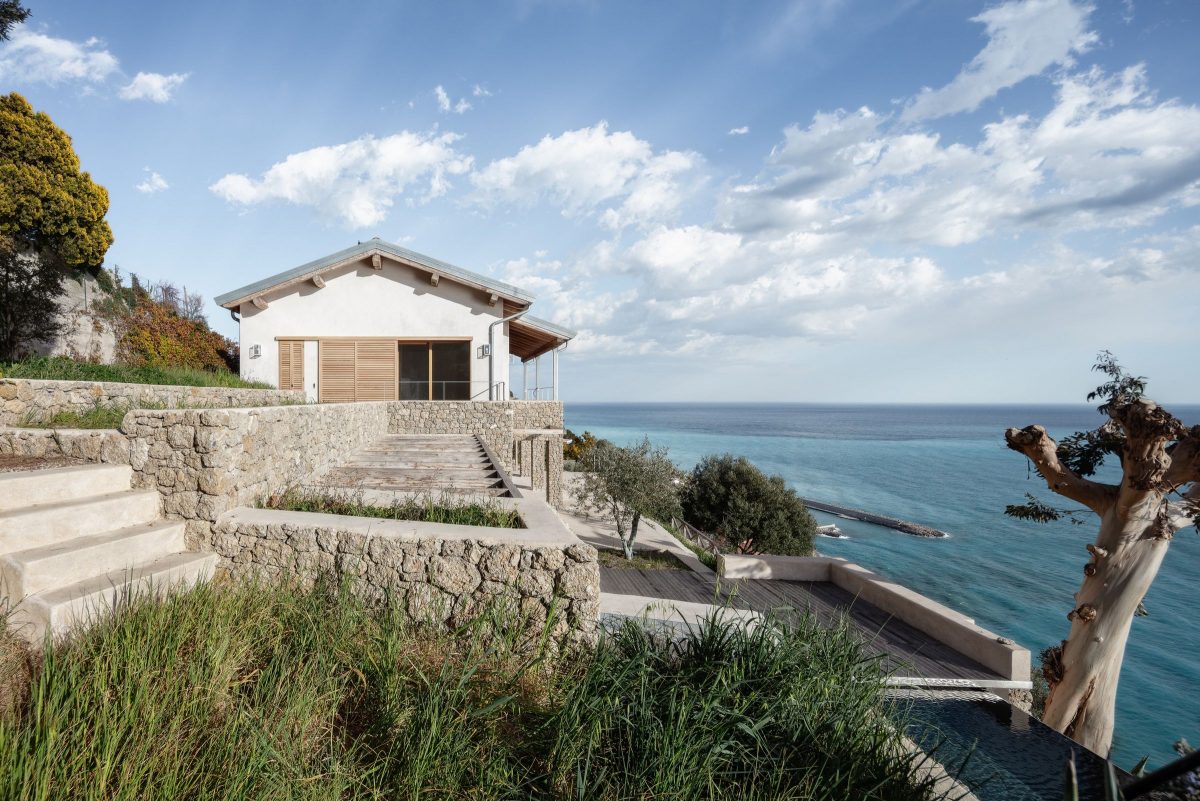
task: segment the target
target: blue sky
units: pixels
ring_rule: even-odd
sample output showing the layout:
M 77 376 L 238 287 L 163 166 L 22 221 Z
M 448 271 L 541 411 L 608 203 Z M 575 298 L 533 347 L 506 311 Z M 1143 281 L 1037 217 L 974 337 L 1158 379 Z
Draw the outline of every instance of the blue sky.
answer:
M 745 400 L 951 402 L 1078 401 L 1095 382 L 1087 370 L 1097 349 L 1112 349 L 1165 401 L 1200 401 L 1194 344 L 1200 283 L 1200 8 L 1193 2 L 1014 0 L 698 2 L 295 3 L 83 3 L 28 0 L 33 17 L 0 47 L 0 91 L 19 91 L 72 135 L 85 169 L 109 189 L 115 238 L 107 263 L 212 296 L 375 235 L 522 286 L 539 296 L 534 312 L 581 331 L 562 359 L 564 397 L 569 400 Z M 237 326 L 212 303 L 209 320 L 229 336 Z

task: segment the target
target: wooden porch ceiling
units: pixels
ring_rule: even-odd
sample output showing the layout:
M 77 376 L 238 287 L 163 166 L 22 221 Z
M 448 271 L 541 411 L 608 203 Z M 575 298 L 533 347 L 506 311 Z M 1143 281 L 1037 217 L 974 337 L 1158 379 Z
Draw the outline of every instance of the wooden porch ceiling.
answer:
M 529 361 L 564 344 L 567 340 L 563 338 L 527 325 L 522 324 L 519 318 L 509 323 L 509 347 L 510 353 L 517 356 L 523 361 Z

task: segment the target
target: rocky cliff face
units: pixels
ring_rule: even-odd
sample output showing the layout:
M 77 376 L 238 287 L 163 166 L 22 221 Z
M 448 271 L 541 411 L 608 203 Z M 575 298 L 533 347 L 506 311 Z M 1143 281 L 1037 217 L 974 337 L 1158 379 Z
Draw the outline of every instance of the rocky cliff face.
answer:
M 54 340 L 37 343 L 32 349 L 33 354 L 48 356 L 65 356 L 76 359 L 104 363 L 112 363 L 116 356 L 117 336 L 111 319 L 98 311 L 109 297 L 92 277 L 64 278 L 65 293 L 59 300 L 59 307 L 63 325 L 59 334 Z

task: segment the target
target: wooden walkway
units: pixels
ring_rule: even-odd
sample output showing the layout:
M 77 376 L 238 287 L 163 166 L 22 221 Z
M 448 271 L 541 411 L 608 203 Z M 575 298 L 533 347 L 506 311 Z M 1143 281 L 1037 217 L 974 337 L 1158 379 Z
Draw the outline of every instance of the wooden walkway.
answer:
M 811 613 L 820 623 L 831 626 L 843 620 L 859 633 L 868 652 L 883 656 L 885 666 L 897 684 L 1000 687 L 1010 684 L 1005 678 L 937 640 L 829 582 L 804 582 L 769 580 L 721 581 L 719 593 L 716 585 L 698 574 L 681 570 L 640 570 L 601 567 L 601 592 L 634 595 L 700 603 L 731 606 L 765 613 L 798 610 Z

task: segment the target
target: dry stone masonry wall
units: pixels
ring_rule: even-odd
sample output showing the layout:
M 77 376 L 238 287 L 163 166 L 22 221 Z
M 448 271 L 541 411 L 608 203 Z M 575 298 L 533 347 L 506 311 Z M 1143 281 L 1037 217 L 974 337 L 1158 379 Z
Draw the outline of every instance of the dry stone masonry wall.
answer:
M 211 528 L 221 513 L 236 506 L 252 505 L 307 478 L 320 467 L 343 458 L 382 435 L 387 429 L 387 402 L 202 410 L 135 410 L 126 415 L 122 427 L 130 442 L 130 460 L 137 486 L 156 487 L 163 496 L 163 510 L 168 516 L 189 520 L 189 545 L 208 549 Z
M 93 463 L 129 464 L 130 444 L 128 438 L 120 432 L 112 430 L 89 430 L 0 428 L 0 456 L 49 457 L 67 457 Z
M 461 526 L 440 527 L 455 530 L 453 534 L 437 537 L 438 525 L 355 519 L 313 514 L 278 513 L 267 510 L 237 510 L 222 517 L 214 532 L 213 543 L 227 570 L 236 576 L 333 575 L 349 577 L 371 601 L 389 600 L 403 609 L 412 621 L 462 623 L 496 602 L 510 602 L 529 626 L 540 630 L 554 607 L 552 635 L 558 641 L 587 641 L 596 636 L 599 607 L 599 571 L 595 549 L 570 537 L 553 544 L 522 542 L 518 531 L 498 537 L 482 527 L 478 536 L 464 534 Z
M 303 391 L 214 387 L 174 386 L 103 382 L 14 379 L 0 379 L 0 425 L 16 426 L 26 419 L 45 419 L 64 411 L 86 412 L 98 405 L 120 404 L 132 408 L 140 403 L 159 407 L 224 408 L 251 407 L 281 404 L 302 404 L 307 400 Z

